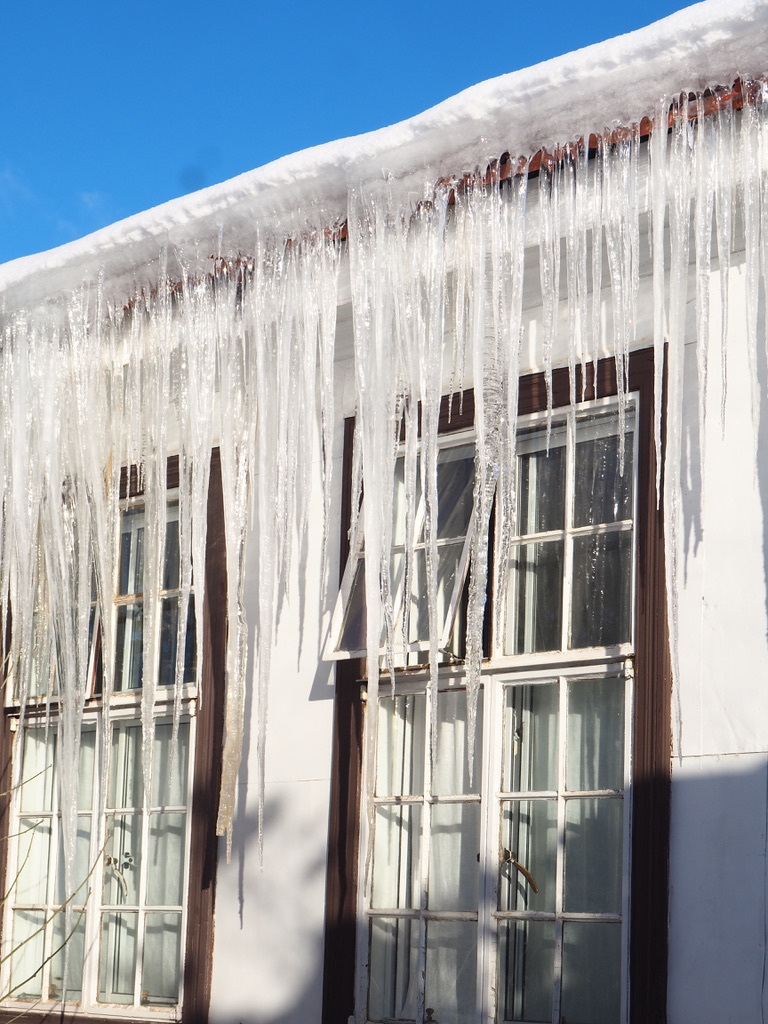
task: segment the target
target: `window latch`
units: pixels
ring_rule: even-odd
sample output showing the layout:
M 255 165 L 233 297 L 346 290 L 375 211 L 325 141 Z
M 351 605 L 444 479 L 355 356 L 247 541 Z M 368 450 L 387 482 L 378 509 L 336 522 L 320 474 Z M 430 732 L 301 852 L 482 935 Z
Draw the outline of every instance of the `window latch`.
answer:
M 512 853 L 508 849 L 504 848 L 502 852 L 502 863 L 509 864 L 517 869 L 524 877 L 535 894 L 539 892 L 539 888 L 532 873 L 522 864 L 517 859 L 516 853 Z

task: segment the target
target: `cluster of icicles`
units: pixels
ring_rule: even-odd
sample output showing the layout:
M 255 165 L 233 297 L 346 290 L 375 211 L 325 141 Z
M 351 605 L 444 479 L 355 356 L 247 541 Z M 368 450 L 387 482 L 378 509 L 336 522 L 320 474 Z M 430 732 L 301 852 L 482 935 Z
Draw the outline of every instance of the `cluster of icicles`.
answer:
M 649 140 L 641 141 L 639 128 L 605 134 L 590 153 L 583 141 L 543 158 L 537 179 L 524 170 L 500 186 L 478 177 L 431 186 L 420 203 L 393 182 L 363 185 L 349 195 L 346 246 L 319 223 L 291 241 L 256 226 L 248 259 L 219 260 L 204 273 L 195 262 L 173 282 L 162 264 L 155 290 L 138 289 L 125 307 L 109 308 L 101 281 L 71 294 L 59 321 L 24 310 L 5 310 L 0 355 L 0 471 L 3 481 L 0 586 L 14 617 L 7 663 L 23 704 L 36 644 L 56 652 L 60 708 L 59 769 L 67 864 L 73 862 L 78 753 L 87 674 L 92 575 L 101 612 L 106 697 L 114 675 L 114 614 L 119 549 L 121 465 L 139 466 L 146 504 L 143 665 L 157 665 L 168 454 L 179 453 L 180 623 L 185 624 L 194 566 L 204 565 L 210 454 L 215 445 L 221 452 L 228 588 L 225 731 L 218 831 L 230 836 L 243 741 L 246 688 L 253 685 L 262 803 L 270 664 L 279 596 L 290 572 L 291 550 L 307 527 L 312 452 L 320 430 L 324 468 L 325 539 L 336 516 L 331 504 L 334 409 L 334 351 L 340 262 L 349 259 L 353 309 L 356 417 L 353 510 L 365 480 L 365 500 L 352 526 L 365 534 L 368 650 L 378 650 L 383 629 L 389 636 L 384 662 L 393 665 L 392 595 L 389 576 L 393 485 L 401 421 L 406 424 L 406 494 L 415 495 L 417 472 L 425 495 L 430 677 L 436 682 L 438 661 L 436 486 L 438 414 L 443 391 L 474 386 L 476 415 L 475 532 L 471 561 L 467 637 L 467 683 L 471 726 L 479 687 L 490 511 L 494 500 L 502 566 L 515 518 L 515 441 L 521 352 L 531 344 L 523 304 L 526 250 L 537 252 L 542 325 L 537 362 L 550 376 L 556 341 L 567 346 L 570 368 L 611 353 L 622 366 L 636 339 L 640 265 L 651 243 L 657 384 L 655 435 L 660 450 L 662 347 L 668 345 L 664 493 L 671 646 L 675 663 L 685 311 L 691 297 L 696 307 L 699 417 L 703 420 L 710 402 L 708 352 L 717 351 L 717 406 L 724 407 L 728 278 L 736 248 L 746 267 L 749 359 L 757 367 L 758 300 L 768 281 L 768 105 L 765 85 L 751 82 L 743 112 L 728 103 L 702 118 L 704 99 L 660 103 Z M 145 671 L 142 698 L 145 779 L 151 774 L 154 678 Z M 249 559 L 258 565 L 258 610 L 247 622 L 243 573 Z M 710 289 L 719 268 L 720 322 L 710 331 Z M 205 573 L 195 571 L 195 614 L 202 617 Z M 369 659 L 370 712 L 374 713 L 379 663 Z M 249 643 L 253 646 L 253 680 L 246 679 Z M 417 409 L 420 413 L 420 458 L 416 460 Z

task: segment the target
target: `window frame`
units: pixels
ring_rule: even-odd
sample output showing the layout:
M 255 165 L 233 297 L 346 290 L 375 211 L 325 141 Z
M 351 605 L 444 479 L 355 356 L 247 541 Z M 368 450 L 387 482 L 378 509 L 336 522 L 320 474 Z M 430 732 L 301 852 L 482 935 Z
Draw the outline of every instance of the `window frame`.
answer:
M 149 1008 L 140 1015 L 132 1004 L 121 1011 L 116 1004 L 84 1010 L 80 1004 L 45 1004 L 39 1009 L 19 1001 L 0 1006 L 0 1024 L 9 1024 L 21 1014 L 32 1021 L 49 1020 L 53 1011 L 60 1020 L 115 1021 L 146 1023 L 147 1019 L 174 1019 L 186 1024 L 200 1024 L 208 1019 L 211 993 L 216 876 L 219 843 L 215 827 L 221 771 L 224 710 L 226 647 L 226 557 L 220 451 L 216 448 L 211 451 L 210 476 L 207 504 L 207 529 L 202 636 L 198 637 L 197 657 L 202 659 L 202 692 L 193 707 L 194 752 L 190 774 L 192 782 L 187 796 L 188 824 L 187 884 L 183 901 L 184 933 L 182 939 L 183 956 L 179 984 L 182 1002 L 174 1014 Z M 4 705 L 0 722 L 0 836 L 8 836 L 13 819 L 12 793 L 14 733 L 18 724 L 18 706 Z M 137 715 L 138 691 L 115 692 L 113 719 L 124 721 Z M 121 471 L 120 501 L 140 499 L 143 492 L 137 467 Z M 167 461 L 166 490 L 177 490 L 179 482 L 179 456 L 172 456 Z M 0 885 L 5 893 L 9 859 L 7 842 L 0 842 Z M 93 693 L 93 680 L 96 657 L 89 658 L 89 706 L 95 708 L 101 705 L 101 696 Z M 12 622 L 8 614 L 3 642 L 3 656 L 9 650 Z M 32 700 L 26 721 L 34 726 L 40 700 Z
M 655 382 L 653 349 L 643 349 L 630 354 L 622 391 L 638 393 L 635 547 L 633 729 L 630 842 L 629 994 L 627 1019 L 632 1024 L 666 1020 L 669 817 L 671 762 L 671 671 L 668 637 L 664 559 L 663 511 L 656 499 L 656 454 L 653 435 Z M 355 958 L 363 768 L 362 753 L 365 713 L 365 662 L 361 659 L 337 662 L 336 671 L 331 799 L 326 907 L 323 1024 L 355 1017 Z M 572 394 L 577 395 L 576 409 L 585 401 L 616 395 L 619 390 L 615 363 L 612 357 L 587 366 L 585 380 L 578 366 L 572 392 L 568 368 L 554 370 L 549 381 L 543 372 L 520 379 L 518 410 L 520 418 L 547 411 L 549 392 L 554 410 L 569 406 Z M 351 516 L 351 471 L 353 420 L 345 421 L 341 535 L 341 571 L 348 555 L 346 534 Z M 465 393 L 463 404 L 466 428 L 473 419 L 473 395 Z M 441 409 L 441 425 L 450 423 L 447 398 Z M 513 657 L 503 670 L 513 670 Z

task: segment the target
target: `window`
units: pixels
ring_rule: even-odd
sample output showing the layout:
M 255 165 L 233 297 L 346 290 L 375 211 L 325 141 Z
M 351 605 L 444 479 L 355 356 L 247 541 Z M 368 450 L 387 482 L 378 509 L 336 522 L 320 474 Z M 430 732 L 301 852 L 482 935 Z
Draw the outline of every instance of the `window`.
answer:
M 203 637 L 196 636 L 193 592 L 185 630 L 179 634 L 180 580 L 176 460 L 169 464 L 164 566 L 157 601 L 158 657 L 152 669 L 155 695 L 151 711 L 153 768 L 149 790 L 145 792 L 141 693 L 148 680 L 144 663 L 144 571 L 146 514 L 136 483 L 125 475 L 116 590 L 113 596 L 114 675 L 108 707 L 100 647 L 104 634 L 97 619 L 95 593 L 89 628 L 89 677 L 80 738 L 74 858 L 67 869 L 62 824 L 62 767 L 58 753 L 60 728 L 54 650 L 49 635 L 36 644 L 31 701 L 22 718 L 15 700 L 6 706 L 4 742 L 15 758 L 4 817 L 8 831 L 2 974 L 3 1005 L 11 1014 L 33 1015 L 61 1004 L 82 1016 L 204 1020 L 209 996 L 216 847 L 214 826 L 221 730 L 224 623 L 216 619 L 225 606 L 219 460 L 215 452 L 211 464 Z M 204 700 L 200 706 L 196 684 L 196 659 L 201 657 Z M 182 683 L 180 706 L 174 709 L 177 659 Z M 38 622 L 44 622 L 44 587 L 40 594 Z
M 522 381 L 517 456 L 518 521 L 504 586 L 503 634 L 488 639 L 470 781 L 466 705 L 461 662 L 447 658 L 438 685 L 436 758 L 430 759 L 426 681 L 417 669 L 397 672 L 394 689 L 381 687 L 375 736 L 365 733 L 362 662 L 341 666 L 337 683 L 337 775 L 348 783 L 347 802 L 334 805 L 338 842 L 332 851 L 327 938 L 346 951 L 345 966 L 327 963 L 325 1021 L 344 1011 L 358 1021 L 411 1021 L 462 1024 L 480 1019 L 535 1022 L 639 1022 L 663 1018 L 665 1000 L 666 844 L 669 762 L 669 692 L 659 520 L 652 488 L 652 359 L 647 352 L 632 358 L 631 397 L 620 413 L 617 400 L 602 397 L 555 409 L 548 424 L 542 380 Z M 363 744 L 375 744 L 376 783 L 363 792 Z M 600 364 L 598 395 L 616 393 L 610 366 Z M 558 373 L 554 395 L 568 401 L 568 380 Z

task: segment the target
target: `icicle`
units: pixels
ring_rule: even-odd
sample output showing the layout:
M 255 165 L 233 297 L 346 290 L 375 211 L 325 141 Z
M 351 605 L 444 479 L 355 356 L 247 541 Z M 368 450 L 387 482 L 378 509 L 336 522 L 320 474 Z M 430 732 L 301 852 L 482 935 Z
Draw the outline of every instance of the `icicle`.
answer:
M 665 328 L 665 249 L 665 224 L 667 212 L 667 154 L 668 150 L 667 129 L 668 102 L 662 101 L 656 111 L 649 144 L 650 206 L 649 233 L 651 240 L 653 288 L 654 406 L 654 440 L 656 460 L 656 485 L 657 507 L 661 504 L 661 484 L 664 455 L 662 449 L 662 430 Z
M 666 449 L 664 465 L 664 511 L 666 579 L 671 663 L 676 705 L 676 737 L 678 754 L 681 749 L 681 718 L 679 682 L 679 623 L 678 619 L 679 569 L 679 554 L 682 541 L 681 522 L 682 480 L 681 476 L 683 391 L 685 346 L 685 320 L 689 258 L 691 179 L 689 164 L 691 132 L 688 116 L 688 101 L 684 96 L 674 111 L 673 135 L 669 168 L 672 185 L 670 199 L 670 296 L 667 392 Z
M 698 391 L 699 463 L 702 493 L 704 493 L 706 420 L 708 401 L 708 359 L 710 324 L 710 291 L 712 223 L 714 203 L 716 159 L 712 119 L 704 116 L 703 97 L 699 96 L 696 105 L 697 116 L 694 153 L 695 214 L 694 226 L 696 281 L 697 365 Z
M 721 434 L 725 432 L 725 414 L 727 391 L 727 349 L 728 295 L 732 238 L 732 217 L 734 186 L 732 170 L 735 158 L 733 110 L 730 104 L 722 104 L 717 114 L 716 143 L 716 219 L 720 293 L 720 412 Z

